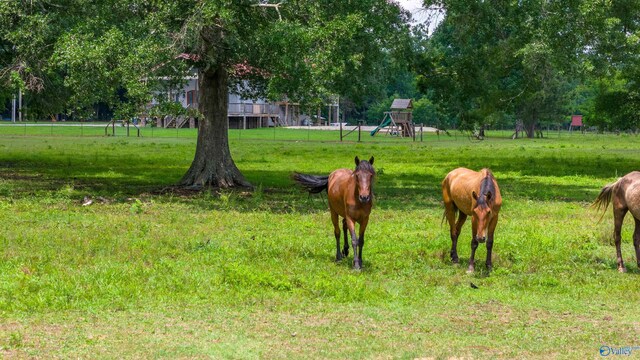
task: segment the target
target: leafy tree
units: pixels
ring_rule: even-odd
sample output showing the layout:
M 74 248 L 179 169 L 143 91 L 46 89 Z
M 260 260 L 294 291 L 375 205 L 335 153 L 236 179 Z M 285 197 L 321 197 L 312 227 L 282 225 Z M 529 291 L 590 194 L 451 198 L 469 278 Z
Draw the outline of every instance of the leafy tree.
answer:
M 597 82 L 595 86 L 595 96 L 592 102 L 592 111 L 596 120 L 591 123 L 598 125 L 601 129 L 614 130 L 630 130 L 637 131 L 640 127 L 640 95 L 633 87 L 628 80 L 621 76 L 617 76 L 612 79 L 603 79 Z
M 595 96 L 592 108 L 595 119 L 588 119 L 603 129 L 637 130 L 640 125 L 639 113 L 640 107 L 640 43 L 640 2 L 633 0 L 614 0 L 603 4 L 593 3 L 589 9 L 591 14 L 589 18 L 591 32 L 589 36 L 591 43 L 588 53 L 588 66 L 594 79 L 591 88 Z
M 384 117 L 384 112 L 390 111 L 390 107 L 393 102 L 395 98 L 399 97 L 396 93 L 380 101 L 373 103 L 368 107 L 366 115 L 366 122 L 369 124 L 374 124 L 376 125 L 380 123 Z
M 227 125 L 228 89 L 240 79 L 250 79 L 252 86 L 243 90 L 275 98 L 285 95 L 291 100 L 311 104 L 336 93 L 359 103 L 372 93 L 378 92 L 385 74 L 384 63 L 389 56 L 404 54 L 408 47 L 408 15 L 396 3 L 385 0 L 365 0 L 353 2 L 294 0 L 276 4 L 255 0 L 196 0 L 173 2 L 154 0 L 108 0 L 97 2 L 82 0 L 60 0 L 54 4 L 45 0 L 22 1 L 14 0 L 0 3 L 0 22 L 10 24 L 0 31 L 0 38 L 14 49 L 10 67 L 28 85 L 31 78 L 44 79 L 50 70 L 62 75 L 64 87 L 70 91 L 70 102 L 77 112 L 98 101 L 107 102 L 123 115 L 133 114 L 150 99 L 151 90 L 164 78 L 180 78 L 191 65 L 199 70 L 199 109 L 202 114 L 194 160 L 180 183 L 184 186 L 232 187 L 249 185 L 234 163 L 229 150 Z M 27 64 L 20 69 L 15 64 Z
M 513 114 L 525 123 L 528 136 L 533 137 L 536 125 L 541 121 L 548 121 L 561 116 L 562 103 L 569 78 L 578 71 L 585 49 L 587 30 L 583 29 L 586 15 L 590 8 L 583 9 L 584 1 L 550 2 L 543 0 L 512 1 L 508 0 L 481 2 L 462 0 L 426 0 L 425 6 L 442 12 L 444 19 L 426 45 L 424 53 L 417 66 L 420 75 L 419 86 L 423 91 L 432 90 L 435 102 L 441 105 L 452 117 L 457 118 L 462 128 L 486 124 L 487 119 L 495 119 L 497 114 Z
M 439 115 L 436 108 L 428 98 L 425 97 L 417 99 L 413 103 L 413 119 L 414 123 L 418 124 L 433 125 L 440 125 Z

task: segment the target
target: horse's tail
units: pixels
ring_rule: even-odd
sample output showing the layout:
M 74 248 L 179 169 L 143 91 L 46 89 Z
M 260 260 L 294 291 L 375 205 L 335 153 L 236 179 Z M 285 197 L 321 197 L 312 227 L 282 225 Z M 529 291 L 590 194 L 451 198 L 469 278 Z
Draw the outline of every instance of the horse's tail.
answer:
M 458 216 L 458 214 L 459 210 L 457 206 L 453 202 L 453 211 L 456 219 Z M 446 206 L 445 209 L 443 213 L 443 216 L 441 220 L 441 228 L 446 218 L 447 212 Z
M 318 176 L 298 173 L 294 172 L 292 175 L 292 179 L 304 188 L 310 193 L 319 193 L 328 188 L 328 180 L 329 176 Z
M 596 208 L 597 211 L 603 210 L 603 214 L 598 222 L 600 222 L 604 216 L 609 205 L 612 199 L 613 192 L 619 180 L 618 181 L 604 186 L 594 202 L 591 205 L 591 207 Z

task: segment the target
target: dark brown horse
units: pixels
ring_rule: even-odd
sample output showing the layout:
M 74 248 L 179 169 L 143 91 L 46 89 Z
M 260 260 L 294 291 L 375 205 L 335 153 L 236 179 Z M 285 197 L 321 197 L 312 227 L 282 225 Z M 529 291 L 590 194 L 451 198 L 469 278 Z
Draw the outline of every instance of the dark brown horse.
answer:
M 365 233 L 373 203 L 373 194 L 371 190 L 372 182 L 375 176 L 375 171 L 373 167 L 374 158 L 372 156 L 369 161 L 360 161 L 356 155 L 355 160 L 356 167 L 355 171 L 347 169 L 339 169 L 334 171 L 328 176 L 317 176 L 297 173 L 293 173 L 293 179 L 311 193 L 319 193 L 326 189 L 328 194 L 329 207 L 334 228 L 334 233 L 336 241 L 336 261 L 340 261 L 344 257 L 348 256 L 349 247 L 347 239 L 347 228 L 351 235 L 352 245 L 354 252 L 354 269 L 362 269 L 362 250 L 364 245 Z M 340 248 L 340 236 L 339 217 L 343 217 L 344 246 L 341 252 Z M 355 223 L 360 225 L 358 238 L 355 232 Z
M 635 228 L 633 236 L 633 243 L 635 248 L 637 264 L 640 268 L 640 172 L 635 171 L 626 175 L 615 182 L 604 186 L 592 206 L 596 207 L 599 211 L 602 207 L 606 213 L 609 203 L 613 202 L 614 227 L 614 238 L 616 249 L 618 271 L 622 272 L 626 272 L 621 252 L 621 229 L 625 215 L 628 211 L 633 215 L 635 222 Z
M 458 263 L 457 242 L 461 229 L 468 216 L 472 216 L 472 231 L 471 254 L 469 262 L 468 272 L 473 272 L 475 268 L 475 252 L 479 244 L 486 241 L 487 251 L 486 266 L 489 271 L 492 267 L 491 257 L 495 230 L 498 220 L 499 211 L 502 204 L 502 200 L 498 184 L 490 170 L 484 169 L 478 172 L 463 168 L 458 168 L 448 173 L 442 183 L 442 188 L 445 210 L 444 216 L 449 223 L 452 246 L 450 254 L 453 263 Z M 456 223 L 456 214 L 459 215 Z

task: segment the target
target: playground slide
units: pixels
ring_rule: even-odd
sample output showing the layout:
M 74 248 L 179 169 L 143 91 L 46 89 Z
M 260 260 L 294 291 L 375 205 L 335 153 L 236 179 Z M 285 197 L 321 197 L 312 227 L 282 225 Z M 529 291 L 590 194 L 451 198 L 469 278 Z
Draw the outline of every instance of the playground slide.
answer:
M 381 129 L 385 127 L 390 125 L 392 121 L 390 118 L 388 118 L 384 121 L 377 127 L 373 130 L 371 131 L 370 135 L 373 136 Z

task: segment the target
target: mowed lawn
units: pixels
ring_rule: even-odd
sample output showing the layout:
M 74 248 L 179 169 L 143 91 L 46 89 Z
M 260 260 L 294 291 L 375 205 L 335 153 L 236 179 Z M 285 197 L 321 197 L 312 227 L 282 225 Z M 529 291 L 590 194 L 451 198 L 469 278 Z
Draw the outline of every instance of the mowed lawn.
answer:
M 629 215 L 623 229 L 623 255 L 629 272 L 623 275 L 616 270 L 611 207 L 603 217 L 589 206 L 604 185 L 640 166 L 640 137 L 624 135 L 549 134 L 551 138 L 515 140 L 489 136 L 488 140 L 471 142 L 465 137 L 427 136 L 423 142 L 363 135 L 363 142 L 337 142 L 335 134 L 320 135 L 303 130 L 265 129 L 231 133 L 231 149 L 238 167 L 256 187 L 255 191 L 189 192 L 170 189 L 188 169 L 196 147 L 193 132 L 174 137 L 72 136 L 49 133 L 32 136 L 5 134 L 0 137 L 0 358 L 183 358 L 354 359 L 525 358 L 600 358 L 603 345 L 613 348 L 640 346 L 640 278 L 632 243 L 633 221 Z M 289 177 L 293 170 L 322 175 L 340 167 L 352 168 L 355 155 L 368 159 L 373 154 L 378 175 L 374 189 L 376 202 L 367 231 L 363 271 L 351 270 L 352 257 L 335 264 L 335 243 L 325 196 L 309 196 L 293 186 Z M 441 181 L 448 171 L 460 166 L 493 169 L 504 200 L 494 244 L 494 271 L 488 275 L 484 265 L 485 246 L 479 247 L 475 274 L 466 274 L 470 250 L 470 220 L 465 226 L 458 245 L 461 264 L 454 267 L 449 258 L 450 240 L 447 225 L 442 223 Z M 93 203 L 83 207 L 85 197 Z

